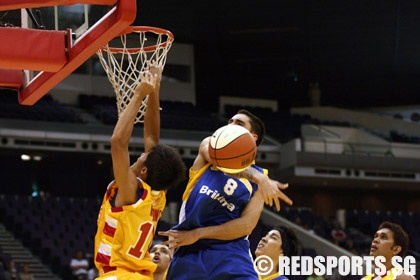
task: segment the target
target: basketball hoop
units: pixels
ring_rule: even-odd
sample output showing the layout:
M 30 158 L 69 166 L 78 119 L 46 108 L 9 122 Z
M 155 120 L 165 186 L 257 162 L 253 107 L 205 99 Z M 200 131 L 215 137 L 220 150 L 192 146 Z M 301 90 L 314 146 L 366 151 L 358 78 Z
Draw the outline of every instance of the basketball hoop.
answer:
M 117 107 L 119 116 L 129 103 L 133 95 L 136 88 L 141 81 L 141 72 L 148 70 L 149 66 L 153 63 L 163 69 L 166 62 L 167 55 L 174 40 L 174 36 L 170 31 L 156 27 L 144 26 L 130 26 L 118 38 L 121 40 L 112 41 L 97 51 L 97 54 L 101 63 L 116 94 Z M 139 122 L 143 122 L 143 118 L 147 104 L 148 96 L 143 101 L 135 120 L 135 123 Z M 111 42 L 113 44 L 120 44 L 116 47 L 110 47 Z M 136 43 L 136 48 L 131 45 Z M 133 36 L 135 39 L 131 40 Z

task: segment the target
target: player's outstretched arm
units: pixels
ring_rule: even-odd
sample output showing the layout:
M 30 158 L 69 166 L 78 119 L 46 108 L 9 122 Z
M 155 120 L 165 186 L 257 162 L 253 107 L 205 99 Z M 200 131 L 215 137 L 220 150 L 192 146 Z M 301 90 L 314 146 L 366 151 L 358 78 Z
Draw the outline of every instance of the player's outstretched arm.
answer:
M 240 217 L 220 225 L 215 226 L 203 227 L 185 231 L 179 230 L 171 230 L 164 232 L 159 232 L 158 235 L 167 236 L 169 240 L 162 243 L 167 245 L 172 249 L 182 246 L 190 245 L 202 239 L 233 240 L 251 234 L 251 233 L 257 224 L 264 205 L 263 199 L 261 191 L 257 190 L 243 211 Z
M 159 99 L 160 87 L 160 83 L 162 75 L 162 66 L 157 65 L 155 62 L 151 62 L 149 66 L 148 65 L 150 75 L 149 82 L 154 85 L 154 90 L 149 94 L 148 99 L 147 105 L 144 117 L 143 127 L 144 135 L 144 142 L 145 152 L 147 152 L 152 148 L 159 142 L 160 136 L 160 104 Z
M 199 151 L 195 159 L 191 168 L 193 170 L 198 170 L 202 168 L 202 167 L 210 162 L 210 158 L 208 150 L 208 148 L 210 140 L 210 136 L 202 140 L 199 147 Z
M 111 154 L 113 166 L 113 170 L 115 181 L 119 189 L 116 199 L 116 206 L 120 206 L 130 204 L 136 201 L 137 195 L 138 182 L 136 176 L 130 167 L 130 159 L 128 147 L 134 126 L 134 121 L 142 101 L 146 96 L 154 91 L 155 87 L 153 76 L 150 72 L 146 72 L 145 77 L 137 87 L 133 96 L 126 108 L 119 117 L 111 137 Z

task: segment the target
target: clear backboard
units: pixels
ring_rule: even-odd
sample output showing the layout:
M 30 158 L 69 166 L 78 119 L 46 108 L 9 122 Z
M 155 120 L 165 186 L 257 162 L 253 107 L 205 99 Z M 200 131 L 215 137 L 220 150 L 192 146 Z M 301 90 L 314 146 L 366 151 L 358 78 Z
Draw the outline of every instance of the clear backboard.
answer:
M 22 27 L 39 28 L 50 30 L 65 30 L 70 28 L 74 37 L 73 39 L 77 39 L 109 11 L 110 7 L 101 5 L 75 4 L 76 5 L 46 7 L 27 9 L 22 9 Z
M 108 6 L 83 4 L 75 4 L 73 5 L 69 5 L 45 7 L 35 8 L 21 9 L 21 26 L 25 28 L 29 28 L 51 30 L 62 30 L 71 29 L 72 37 L 70 41 L 71 44 L 81 36 L 102 17 L 111 9 Z M 24 70 L 24 87 L 39 73 L 37 71 L 29 70 Z

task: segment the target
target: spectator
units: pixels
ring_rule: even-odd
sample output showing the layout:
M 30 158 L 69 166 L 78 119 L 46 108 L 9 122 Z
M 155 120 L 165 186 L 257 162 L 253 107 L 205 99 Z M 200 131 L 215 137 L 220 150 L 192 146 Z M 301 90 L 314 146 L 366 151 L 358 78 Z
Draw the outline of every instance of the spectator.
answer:
M 90 257 L 89 260 L 89 267 L 87 276 L 88 280 L 92 280 L 96 279 L 99 275 L 99 272 L 94 263 L 94 261 L 92 257 Z
M 313 227 L 312 227 L 308 224 L 304 224 L 304 228 L 311 234 L 316 234 L 316 233 Z
M 5 272 L 5 279 L 8 280 L 18 280 L 18 271 L 16 267 L 15 261 L 14 260 L 10 260 L 6 271 Z
M 346 243 L 347 237 L 347 236 L 345 232 L 340 226 L 338 222 L 335 222 L 331 231 L 331 236 L 333 240 L 334 243 L 339 246 L 344 247 Z
M 75 257 L 71 259 L 70 265 L 70 269 L 71 269 L 75 280 L 86 280 L 87 278 L 89 263 L 87 259 L 84 254 L 84 250 L 78 250 L 76 253 Z
M 30 264 L 28 263 L 24 263 L 26 264 L 23 264 L 22 270 L 19 274 L 19 280 L 35 280 L 34 276 L 30 273 Z

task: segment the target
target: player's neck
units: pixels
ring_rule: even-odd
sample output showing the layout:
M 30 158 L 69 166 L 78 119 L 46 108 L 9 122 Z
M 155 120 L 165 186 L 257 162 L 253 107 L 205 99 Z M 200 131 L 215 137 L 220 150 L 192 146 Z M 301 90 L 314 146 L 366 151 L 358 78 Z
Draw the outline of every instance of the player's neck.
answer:
M 393 267 L 392 263 L 390 263 L 392 262 L 387 260 L 385 263 L 382 264 L 386 267 L 386 273 L 385 271 L 384 275 L 377 275 L 375 272 L 373 279 L 374 279 L 379 276 L 382 278 L 382 277 L 386 276 L 388 272 L 390 272 Z M 381 268 L 375 267 L 376 269 L 380 269 Z
M 153 275 L 153 280 L 163 280 L 164 278 L 165 273 L 163 272 L 155 272 Z

